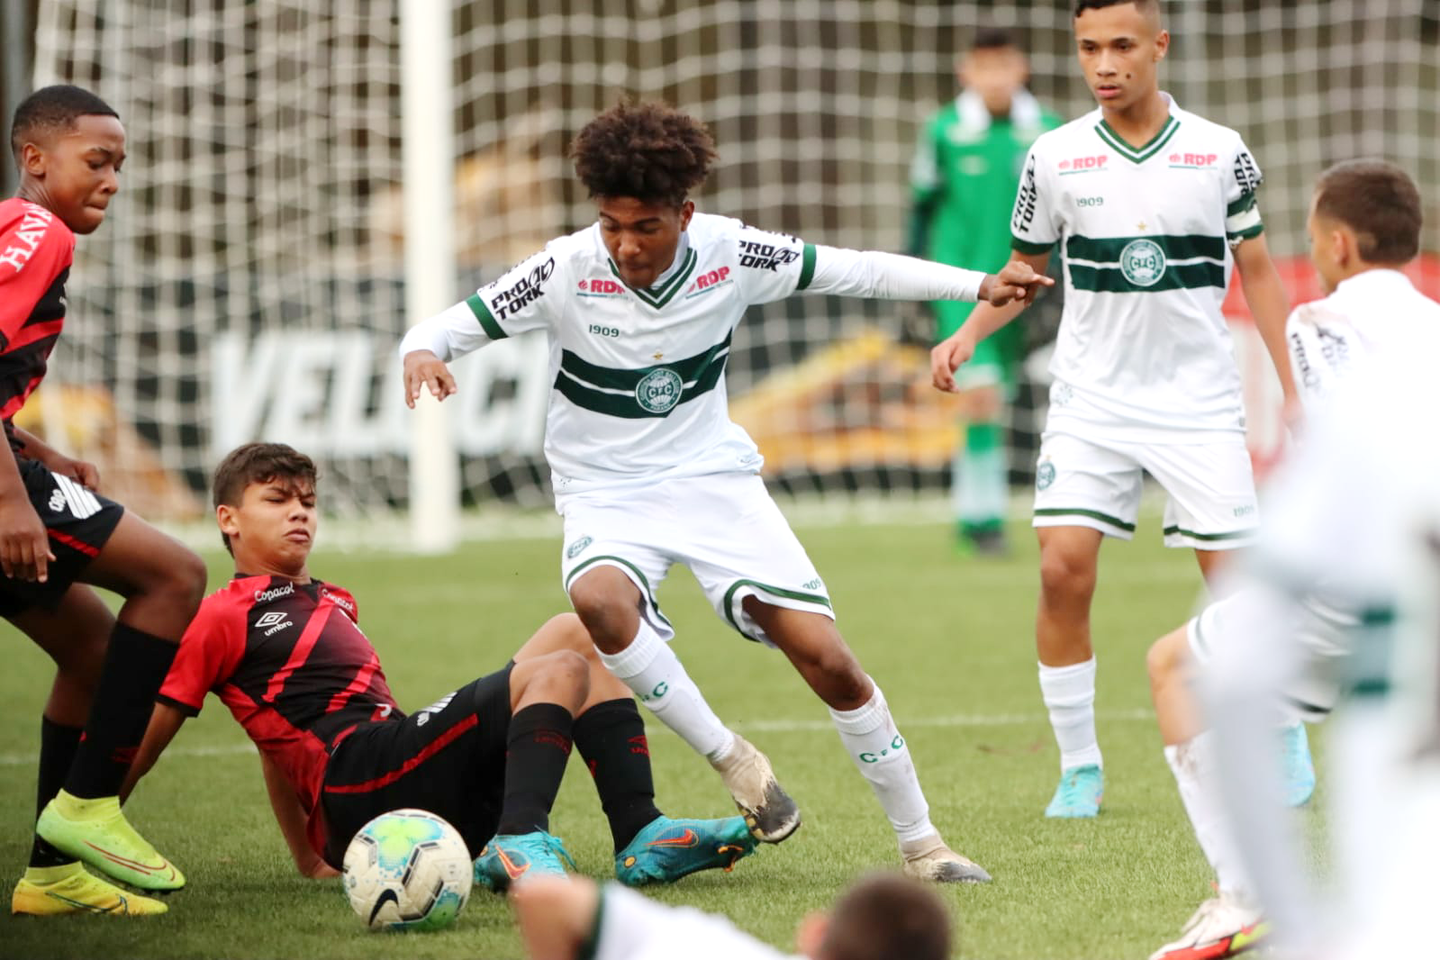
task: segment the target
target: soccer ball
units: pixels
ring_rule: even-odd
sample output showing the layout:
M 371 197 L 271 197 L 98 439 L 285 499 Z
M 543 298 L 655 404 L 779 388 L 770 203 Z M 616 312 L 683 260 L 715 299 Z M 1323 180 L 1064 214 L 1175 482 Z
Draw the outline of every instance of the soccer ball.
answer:
M 419 809 L 402 809 L 379 815 L 360 829 L 350 843 L 343 859 L 343 884 L 351 906 L 371 929 L 435 930 L 452 924 L 468 899 L 473 881 L 473 866 L 466 844 L 458 832 L 445 819 Z

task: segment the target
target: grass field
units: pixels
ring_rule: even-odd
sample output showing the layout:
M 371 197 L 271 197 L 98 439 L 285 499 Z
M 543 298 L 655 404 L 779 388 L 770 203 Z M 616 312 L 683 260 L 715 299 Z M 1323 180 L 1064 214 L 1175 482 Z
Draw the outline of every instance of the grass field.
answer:
M 884 690 L 913 751 L 935 820 L 951 844 L 994 874 L 994 884 L 943 889 L 959 928 L 959 956 L 981 960 L 1141 958 L 1174 935 L 1209 888 L 1210 877 L 1179 805 L 1149 709 L 1143 654 L 1149 641 L 1189 615 L 1199 577 L 1189 552 L 1163 550 L 1153 519 L 1134 543 L 1105 546 L 1094 624 L 1101 665 L 1098 719 L 1108 778 L 1104 812 L 1093 822 L 1047 821 L 1040 815 L 1057 777 L 1057 756 L 1035 684 L 1032 624 L 1037 577 L 1033 536 L 1016 526 L 1017 555 L 1003 562 L 956 559 L 941 524 L 802 527 L 800 532 L 836 600 L 842 631 Z M 479 888 L 455 928 L 435 935 L 367 934 L 344 901 L 338 881 L 306 881 L 296 875 L 269 812 L 256 756 L 225 708 L 212 698 L 126 807 L 132 819 L 190 878 L 164 918 L 128 921 L 84 917 L 51 922 L 0 915 L 0 957 L 506 958 L 520 955 L 505 903 Z M 892 834 L 865 782 L 852 767 L 822 707 L 778 654 L 745 642 L 715 618 L 687 571 L 677 570 L 662 591 L 663 606 L 679 632 L 676 648 L 718 712 L 765 750 L 806 817 L 803 829 L 781 847 L 765 847 L 730 873 L 699 874 L 652 895 L 724 914 L 762 938 L 788 948 L 798 918 L 827 904 L 857 872 L 898 864 Z M 317 553 L 311 572 L 351 588 L 401 706 L 414 709 L 502 664 L 534 627 L 566 604 L 557 584 L 557 539 L 474 543 L 447 558 Z M 29 848 L 39 716 L 50 675 L 48 660 L 11 629 L 9 665 L 0 675 L 5 722 L 0 735 L 0 856 L 8 882 L 19 875 Z M 667 729 L 650 723 L 659 804 L 670 815 L 721 816 L 734 812 L 718 779 Z M 584 768 L 572 763 L 551 823 L 590 877 L 613 875 L 608 832 Z M 212 589 L 230 573 L 223 554 L 210 557 Z

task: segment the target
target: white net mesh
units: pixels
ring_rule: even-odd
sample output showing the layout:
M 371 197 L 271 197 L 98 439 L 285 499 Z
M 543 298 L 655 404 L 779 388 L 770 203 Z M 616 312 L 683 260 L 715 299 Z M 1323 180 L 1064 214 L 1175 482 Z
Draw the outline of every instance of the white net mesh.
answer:
M 101 232 L 81 240 L 70 291 L 72 318 L 33 416 L 69 429 L 71 447 L 113 446 L 112 482 L 151 513 L 182 512 L 219 454 L 243 439 L 284 439 L 319 455 L 334 502 L 366 514 L 405 503 L 407 437 L 393 348 L 402 330 L 399 8 L 397 0 L 174 0 L 45 0 L 37 34 L 37 84 L 65 79 L 94 88 L 120 111 L 132 139 L 122 192 Z M 1031 51 L 1035 94 L 1065 117 L 1092 107 L 1071 55 L 1070 3 L 914 2 L 907 0 L 489 0 L 455 3 L 456 206 L 461 293 L 594 214 L 572 177 L 564 147 L 583 123 L 627 93 L 674 102 L 712 124 L 723 162 L 699 196 L 700 207 L 839 246 L 901 250 L 909 201 L 906 172 L 920 121 L 956 93 L 951 60 L 979 24 L 1015 26 Z M 1268 174 L 1261 200 L 1277 255 L 1301 255 L 1310 181 L 1329 161 L 1379 154 L 1404 164 L 1429 198 L 1440 192 L 1438 6 L 1426 0 L 1196 0 L 1169 4 L 1174 46 L 1161 78 L 1181 104 L 1240 130 Z M 729 376 L 737 414 L 758 437 L 778 484 L 793 488 L 905 490 L 943 484 L 955 431 L 952 412 L 930 391 L 919 345 L 905 346 L 901 314 L 891 305 L 802 298 L 757 311 L 736 335 Z M 545 395 L 543 348 L 521 342 L 480 354 L 459 371 L 464 392 L 456 429 L 467 499 L 541 503 L 549 496 L 540 442 Z M 1436 250 L 1440 218 L 1430 217 L 1425 247 Z

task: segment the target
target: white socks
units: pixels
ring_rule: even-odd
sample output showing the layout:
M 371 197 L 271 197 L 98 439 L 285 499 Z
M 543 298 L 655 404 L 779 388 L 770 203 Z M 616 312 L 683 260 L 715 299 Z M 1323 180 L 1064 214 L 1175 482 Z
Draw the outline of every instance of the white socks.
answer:
M 1093 655 L 1090 660 L 1070 666 L 1054 667 L 1039 664 L 1039 679 L 1043 697 L 1060 751 L 1062 771 L 1088 765 L 1104 766 L 1095 730 L 1094 700 L 1095 696 L 1096 661 Z
M 923 838 L 936 832 L 928 817 L 928 805 L 921 790 L 908 749 L 891 716 L 881 690 L 876 684 L 871 700 L 852 711 L 829 711 L 844 745 L 862 774 L 870 784 L 902 844 Z
M 713 712 L 675 654 L 642 617 L 638 633 L 630 645 L 618 654 L 599 653 L 600 658 L 610 672 L 629 687 L 651 712 L 699 753 L 714 762 L 724 758 L 734 745 L 734 735 Z
M 1164 754 L 1174 775 L 1182 801 L 1203 852 L 1215 872 L 1220 892 L 1237 896 L 1246 902 L 1253 903 L 1252 885 L 1242 867 L 1217 791 L 1213 735 L 1206 731 L 1185 743 L 1164 747 Z

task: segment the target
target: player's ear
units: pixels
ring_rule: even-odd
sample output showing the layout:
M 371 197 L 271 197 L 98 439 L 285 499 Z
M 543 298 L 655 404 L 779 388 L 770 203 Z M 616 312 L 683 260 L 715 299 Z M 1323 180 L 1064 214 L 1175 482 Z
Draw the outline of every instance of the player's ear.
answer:
M 1156 51 L 1154 60 L 1157 63 L 1167 55 L 1170 42 L 1170 35 L 1167 30 L 1162 29 L 1156 37 L 1155 46 Z
M 46 160 L 46 153 L 41 147 L 33 142 L 28 141 L 22 145 L 20 152 L 19 165 L 22 172 L 33 177 L 44 177 Z
M 221 504 L 216 507 L 216 517 L 217 525 L 222 533 L 229 537 L 237 536 L 239 532 L 238 524 L 236 520 L 237 508 L 227 504 Z
M 681 206 L 681 230 L 687 229 L 694 212 L 695 206 L 692 200 L 686 199 Z

